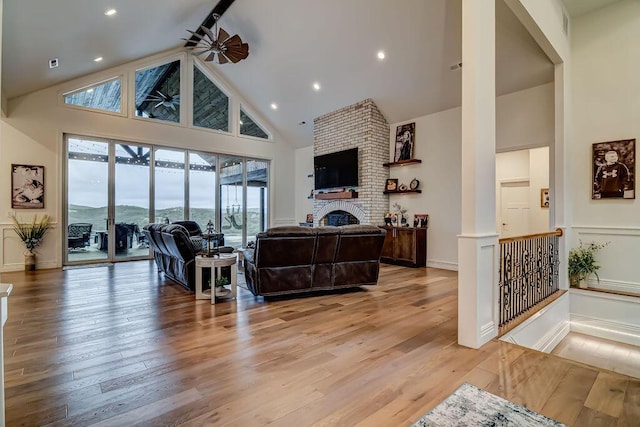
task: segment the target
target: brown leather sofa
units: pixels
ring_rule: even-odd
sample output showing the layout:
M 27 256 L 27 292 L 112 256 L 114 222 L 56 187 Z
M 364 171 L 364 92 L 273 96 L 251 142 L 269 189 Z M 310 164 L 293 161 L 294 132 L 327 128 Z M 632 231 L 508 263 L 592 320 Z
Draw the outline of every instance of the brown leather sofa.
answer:
M 314 228 L 295 226 L 275 227 L 256 235 L 255 248 L 243 249 L 245 278 L 248 289 L 255 295 L 276 295 L 354 287 L 365 285 L 376 285 L 378 277 L 381 253 L 386 231 L 378 227 L 369 225 L 350 225 L 341 227 L 322 227 Z

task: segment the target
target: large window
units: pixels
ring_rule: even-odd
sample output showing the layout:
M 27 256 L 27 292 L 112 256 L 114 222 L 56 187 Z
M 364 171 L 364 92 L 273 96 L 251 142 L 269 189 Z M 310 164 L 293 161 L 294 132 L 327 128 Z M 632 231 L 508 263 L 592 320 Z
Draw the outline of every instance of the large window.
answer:
M 217 156 L 210 154 L 190 152 L 189 155 L 189 219 L 198 223 L 203 232 L 210 220 L 215 226 L 216 222 L 216 164 Z
M 165 149 L 155 149 L 155 222 L 171 222 L 185 219 L 185 152 Z
M 179 123 L 180 121 L 180 60 L 158 66 L 136 71 L 135 78 L 135 115 L 137 116 Z
M 121 112 L 121 83 L 120 78 L 119 78 L 87 87 L 70 92 L 64 94 L 64 102 L 67 104 L 87 108 L 112 112 Z
M 193 122 L 194 126 L 223 131 L 227 132 L 229 129 L 229 97 L 196 66 L 194 65 L 193 69 L 194 73 L 193 86 Z
M 246 113 L 241 106 L 240 113 L 240 135 L 252 136 L 257 138 L 266 139 L 270 138 L 269 134 L 254 120 Z

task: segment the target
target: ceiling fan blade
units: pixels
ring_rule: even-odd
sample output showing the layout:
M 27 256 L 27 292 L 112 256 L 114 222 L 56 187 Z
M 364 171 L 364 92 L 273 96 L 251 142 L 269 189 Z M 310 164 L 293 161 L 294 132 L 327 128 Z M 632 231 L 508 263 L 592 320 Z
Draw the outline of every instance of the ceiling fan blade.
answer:
M 193 36 L 191 37 L 195 37 L 200 40 L 203 38 L 203 35 L 202 35 L 198 33 L 187 29 L 186 31 L 190 33 Z M 183 38 L 183 40 L 192 41 L 192 40 Z
M 227 48 L 239 47 L 242 43 L 241 39 L 238 35 L 234 35 L 223 43 Z
M 154 109 L 157 108 L 163 104 L 162 100 L 161 102 L 158 103 L 153 107 Z
M 170 105 L 169 103 L 169 107 L 174 111 L 177 111 L 175 106 L 172 102 Z
M 211 51 L 207 49 L 202 48 L 204 49 L 199 52 L 194 52 L 192 53 L 196 56 L 200 56 L 206 53 L 208 53 Z
M 223 28 L 219 28 L 218 36 L 217 41 L 220 43 L 224 43 L 228 40 L 230 36 Z
M 229 62 L 229 61 L 225 55 L 221 53 L 218 56 L 218 63 L 221 64 L 225 64 Z
M 213 34 L 210 29 L 204 26 L 200 26 L 201 30 L 209 37 L 211 41 L 215 41 L 216 40 Z
M 158 90 L 156 90 L 157 95 L 158 94 L 161 99 L 165 100 L 169 99 L 169 96 L 168 96 L 164 94 Z
M 210 52 L 210 54 L 204 59 L 206 62 L 210 62 L 214 60 L 216 55 L 215 52 Z
M 235 46 L 226 50 L 225 54 L 234 64 L 242 60 L 247 58 L 249 53 L 248 48 L 249 50 L 248 44 L 243 44 L 240 46 Z

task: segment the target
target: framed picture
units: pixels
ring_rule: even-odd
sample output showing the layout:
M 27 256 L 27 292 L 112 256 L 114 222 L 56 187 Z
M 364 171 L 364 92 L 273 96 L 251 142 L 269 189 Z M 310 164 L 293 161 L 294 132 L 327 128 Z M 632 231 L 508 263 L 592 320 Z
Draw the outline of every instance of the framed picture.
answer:
M 592 195 L 592 199 L 618 198 L 619 199 L 635 199 L 635 139 L 624 140 L 598 143 L 594 143 L 592 147 L 593 165 Z
M 414 214 L 414 221 L 413 223 L 414 227 L 426 228 L 428 225 L 428 219 L 429 215 L 427 214 Z
M 12 201 L 11 205 L 12 209 L 40 209 L 44 208 L 44 166 L 12 164 L 11 182 L 12 190 Z
M 398 189 L 398 179 L 388 179 L 386 180 L 385 189 L 387 191 L 397 191 Z
M 306 215 L 306 222 L 309 223 L 313 223 L 313 214 L 310 213 Z
M 413 154 L 415 138 L 415 122 L 398 126 L 397 125 L 396 134 L 395 151 L 394 158 L 394 162 L 405 160 L 413 159 Z
M 543 208 L 548 208 L 550 207 L 549 188 L 542 188 L 540 191 L 540 206 Z

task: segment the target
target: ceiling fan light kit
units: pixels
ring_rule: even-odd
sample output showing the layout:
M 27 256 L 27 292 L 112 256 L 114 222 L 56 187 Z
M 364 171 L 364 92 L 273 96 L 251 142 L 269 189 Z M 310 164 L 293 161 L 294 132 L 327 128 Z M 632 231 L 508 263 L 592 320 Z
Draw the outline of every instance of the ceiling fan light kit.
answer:
M 204 56 L 204 61 L 211 62 L 215 62 L 219 64 L 236 63 L 248 57 L 249 53 L 249 47 L 247 43 L 243 43 L 239 35 L 230 36 L 223 28 L 218 28 L 218 21 L 221 15 L 213 14 L 214 22 L 212 30 L 204 26 L 199 27 L 202 33 L 194 31 L 186 30 L 192 35 L 192 39 L 182 39 L 188 41 L 195 40 L 195 44 L 187 47 L 193 51 L 196 56 Z

